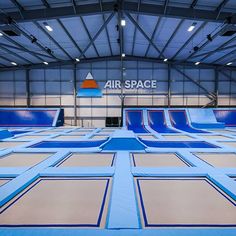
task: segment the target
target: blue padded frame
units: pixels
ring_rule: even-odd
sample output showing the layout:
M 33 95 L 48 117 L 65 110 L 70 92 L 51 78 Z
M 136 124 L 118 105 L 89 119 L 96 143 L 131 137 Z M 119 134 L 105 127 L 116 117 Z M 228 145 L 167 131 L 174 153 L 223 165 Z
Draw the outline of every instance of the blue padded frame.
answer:
M 236 148 L 232 148 L 220 143 L 216 140 L 208 140 L 198 136 L 201 134 L 190 134 L 180 131 L 180 134 L 188 135 L 193 137 L 197 140 L 206 141 L 222 148 L 212 149 L 190 148 L 186 149 L 176 148 L 165 148 L 161 149 L 155 148 L 147 148 L 145 152 L 160 153 L 168 153 L 173 152 L 190 165 L 185 167 L 170 167 L 162 168 L 136 167 L 132 166 L 132 160 L 129 155 L 131 151 L 124 151 L 116 150 L 116 156 L 113 167 L 87 167 L 89 168 L 77 167 L 70 168 L 64 167 L 56 167 L 56 164 L 66 158 L 72 152 L 93 153 L 103 152 L 101 147 L 97 148 L 88 148 L 54 149 L 27 148 L 43 140 L 50 140 L 60 134 L 65 134 L 77 128 L 72 129 L 48 136 L 11 149 L 0 149 L 0 156 L 12 151 L 19 152 L 57 152 L 45 160 L 41 163 L 31 168 L 23 168 L 11 169 L 2 167 L 0 170 L 0 177 L 15 177 L 12 180 L 0 188 L 0 203 L 3 204 L 11 199 L 40 177 L 113 177 L 109 208 L 105 229 L 100 229 L 60 228 L 31 228 L 27 227 L 19 228 L 0 228 L 0 235 L 7 236 L 30 235 L 35 234 L 51 236 L 66 235 L 70 236 L 78 235 L 95 236 L 93 235 L 110 236 L 121 236 L 125 235 L 138 236 L 152 236 L 156 235 L 165 236 L 169 235 L 178 236 L 196 236 L 200 235 L 209 236 L 234 236 L 236 233 L 236 228 L 162 228 L 145 230 L 141 228 L 140 213 L 137 207 L 138 205 L 134 181 L 133 177 L 196 177 L 205 177 L 229 196 L 235 200 L 236 196 L 235 182 L 231 177 L 236 177 L 236 168 L 214 168 L 195 156 L 192 152 L 215 152 L 219 153 L 230 152 L 236 152 Z M 86 140 L 101 129 L 97 129 L 85 136 L 82 140 Z M 129 213 L 129 217 L 127 217 L 127 205 L 131 203 L 133 214 Z M 117 207 L 117 201 L 126 208 L 121 208 Z M 147 125 L 147 120 L 144 114 L 144 124 Z M 124 194 L 131 197 L 128 199 L 124 199 Z M 40 131 L 33 131 L 29 134 L 36 134 Z M 150 134 L 157 135 L 154 131 L 150 130 Z M 171 126 L 167 116 L 167 126 Z M 14 138 L 4 139 L 11 142 Z M 227 137 L 236 138 L 235 136 L 226 135 Z M 114 153 L 114 151 L 106 151 L 106 153 Z M 163 140 L 162 136 L 160 133 L 158 137 Z M 141 150 L 137 153 L 146 153 Z M 164 109 L 165 114 L 169 109 Z M 23 134 L 16 137 L 24 137 Z

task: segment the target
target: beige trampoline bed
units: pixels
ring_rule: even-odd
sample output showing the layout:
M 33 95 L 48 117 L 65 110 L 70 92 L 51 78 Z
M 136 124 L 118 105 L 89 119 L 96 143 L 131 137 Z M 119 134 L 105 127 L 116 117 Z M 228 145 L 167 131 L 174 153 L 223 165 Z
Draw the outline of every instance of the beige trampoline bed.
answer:
M 0 227 L 5 226 L 23 226 L 38 227 L 42 226 L 53 227 L 72 227 L 95 228 L 104 228 L 107 212 L 110 192 L 111 180 L 110 178 L 91 178 L 63 177 L 59 178 L 55 177 L 53 178 L 41 178 L 36 181 L 1 208 L 0 209 Z
M 133 166 L 142 167 L 186 167 L 190 165 L 175 153 L 132 153 L 131 156 L 133 164 Z
M 151 178 L 140 177 L 135 179 L 136 190 L 138 198 L 138 204 L 143 228 L 170 227 L 209 227 L 236 226 L 236 202 L 205 178 L 192 178 L 194 177 L 179 178 L 175 177 Z
M 52 153 L 28 153 L 30 152 L 24 153 L 23 152 L 21 153 L 13 152 L 11 153 L 0 157 L 0 167 L 18 167 L 29 166 L 33 166 L 43 161 L 50 156 L 54 154 Z
M 110 167 L 108 166 L 113 166 L 115 155 L 114 153 L 72 153 L 56 165 L 58 167 L 99 167 L 105 166 Z
M 234 168 L 236 168 L 236 153 L 192 153 L 196 156 L 202 160 L 215 167 L 225 168 L 229 167 Z

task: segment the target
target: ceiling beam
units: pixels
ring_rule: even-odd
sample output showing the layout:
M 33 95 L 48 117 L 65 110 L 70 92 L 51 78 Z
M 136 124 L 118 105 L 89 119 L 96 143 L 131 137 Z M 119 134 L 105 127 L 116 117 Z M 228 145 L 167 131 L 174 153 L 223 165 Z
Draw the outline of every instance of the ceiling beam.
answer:
M 170 0 L 165 0 L 164 7 L 164 12 L 163 12 L 165 16 L 166 13 L 169 1 Z
M 194 8 L 197 4 L 198 0 L 193 0 L 190 6 L 190 8 Z
M 168 47 L 172 40 L 175 36 L 177 33 L 179 29 L 182 25 L 184 23 L 184 19 L 181 19 L 178 23 L 178 24 L 174 31 L 163 48 L 160 54 L 160 57 L 162 57 L 164 52 L 165 52 L 166 48 Z
M 200 63 L 197 68 L 196 67 L 193 63 L 187 62 L 178 62 L 169 60 L 168 62 L 163 62 L 163 60 L 151 57 L 144 57 L 138 56 L 126 55 L 126 57 L 122 59 L 125 61 L 143 61 L 157 63 L 165 65 L 165 66 L 169 64 L 173 66 L 184 66 L 185 68 L 206 69 L 221 69 L 223 65 Z M 47 65 L 42 64 L 44 63 L 40 63 L 32 65 L 15 66 L 11 66 L 2 68 L 0 68 L 0 71 L 2 71 L 17 70 L 22 69 L 51 68 L 55 68 L 68 65 L 73 65 L 75 64 L 75 60 L 67 60 L 63 61 L 55 62 L 51 62 Z M 107 60 L 112 61 L 110 60 L 116 61 L 120 61 L 120 55 L 113 55 L 115 56 L 110 56 L 91 58 L 81 59 L 79 63 L 89 63 L 103 61 Z M 226 70 L 235 71 L 236 71 L 236 66 L 231 66 L 226 68 L 228 69 Z
M 134 55 L 134 51 L 135 43 L 136 39 L 137 27 L 134 28 L 133 41 L 131 55 Z M 136 17 L 136 21 L 138 24 L 139 20 L 139 12 L 141 1 L 142 0 L 138 0 L 138 12 Z
M 113 53 L 112 49 L 111 42 L 107 26 L 105 28 L 107 40 L 108 40 L 109 49 L 110 49 L 111 56 L 113 56 Z M 99 0 L 100 8 L 102 14 L 103 22 L 104 24 L 105 22 L 105 16 L 103 12 L 103 9 L 102 0 Z
M 229 1 L 230 0 L 223 0 L 216 9 L 217 15 L 216 19 L 218 19 L 218 18 L 220 15 L 222 11 L 225 6 Z
M 145 32 L 139 25 L 135 20 L 130 14 L 126 12 L 126 14 L 130 20 L 134 25 L 146 39 L 154 48 L 159 54 L 158 56 L 159 56 L 161 52 L 160 50 L 156 45 L 149 37 Z
M 73 6 L 67 6 L 43 9 L 36 9 L 26 10 L 22 11 L 24 19 L 22 17 L 19 11 L 12 12 L 8 12 L 9 16 L 10 16 L 17 21 L 21 22 L 24 21 L 37 21 L 47 19 L 55 19 L 69 17 L 74 17 L 80 15 L 101 14 L 101 8 L 100 3 L 94 3 L 92 4 L 88 4 Z M 140 14 L 171 17 L 176 18 L 191 19 L 203 21 L 216 22 L 224 22 L 226 18 L 231 15 L 231 13 L 222 11 L 219 17 L 217 18 L 219 12 L 210 10 L 194 9 L 194 12 L 188 10 L 188 8 L 180 7 L 168 6 L 165 15 L 165 6 L 147 3 L 140 3 Z M 136 2 L 125 1 L 123 6 L 123 10 L 132 13 L 138 13 L 138 3 Z M 103 13 L 110 12 L 114 11 L 114 0 L 109 2 L 102 2 Z M 6 14 L 0 13 L 0 23 L 5 23 Z M 232 20 L 232 24 L 236 24 L 236 17 L 234 16 Z M 77 14 L 75 16 L 75 10 Z
M 34 22 L 34 23 L 37 27 L 39 30 L 40 30 L 53 42 L 60 50 L 64 52 L 64 53 L 69 59 L 73 59 L 65 49 L 46 31 L 47 30 L 43 28 L 38 22 Z M 52 54 L 57 60 L 59 59 Z
M 81 21 L 85 31 L 86 32 L 88 37 L 90 41 L 92 41 L 92 46 L 93 46 L 94 49 L 98 57 L 99 57 L 99 53 L 94 42 L 94 40 L 93 42 L 92 39 L 92 37 L 87 27 L 87 25 L 86 25 L 84 20 L 82 16 L 78 17 L 80 18 L 80 22 Z
M 159 26 L 162 18 L 160 17 L 159 16 L 153 32 L 151 37 L 150 40 L 153 41 Z M 149 51 L 151 45 L 149 41 L 149 43 L 145 53 L 145 57 L 146 57 Z
M 223 48 L 232 42 L 234 42 L 236 40 L 236 36 L 232 38 L 224 43 L 218 47 L 213 51 L 210 52 L 200 60 L 203 61 L 210 57 L 211 55 L 216 54 L 214 53 Z

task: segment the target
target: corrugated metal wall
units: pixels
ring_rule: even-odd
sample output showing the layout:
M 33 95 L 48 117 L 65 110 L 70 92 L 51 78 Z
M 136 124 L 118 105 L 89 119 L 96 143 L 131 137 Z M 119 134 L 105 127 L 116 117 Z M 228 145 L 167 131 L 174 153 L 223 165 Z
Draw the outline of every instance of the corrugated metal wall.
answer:
M 66 123 L 70 125 L 74 125 L 75 117 L 79 126 L 105 126 L 105 117 L 117 116 L 121 117 L 121 100 L 120 98 L 121 90 L 103 90 L 104 97 L 100 98 L 77 98 L 75 102 L 74 89 L 74 76 L 76 75 L 76 85 L 78 89 L 85 78 L 88 72 L 91 72 L 94 78 L 98 83 L 101 89 L 103 88 L 107 80 L 120 80 L 123 72 L 124 79 L 144 80 L 149 79 L 157 80 L 158 86 L 156 90 L 145 90 L 141 89 L 135 90 L 124 90 L 125 97 L 124 102 L 124 106 L 168 106 L 168 87 L 169 89 L 169 102 L 171 106 L 203 106 L 211 101 L 206 95 L 206 91 L 203 90 L 193 82 L 173 68 L 168 72 L 168 65 L 149 62 L 132 61 L 124 62 L 122 69 L 120 61 L 106 61 L 102 62 L 86 63 L 77 64 L 76 69 L 76 74 L 72 66 L 49 69 L 30 69 L 29 74 L 30 106 L 49 106 L 53 107 L 58 106 L 65 108 Z M 212 69 L 190 69 L 178 67 L 184 73 L 211 93 L 216 93 L 218 90 L 218 106 L 235 106 L 236 104 L 236 73 L 232 71 L 224 71 L 228 76 L 218 73 L 218 87 L 215 81 L 215 71 Z M 15 70 L 17 71 L 0 72 L 0 106 L 27 106 L 27 73 L 23 70 Z M 75 112 L 75 104 L 77 104 L 76 113 Z

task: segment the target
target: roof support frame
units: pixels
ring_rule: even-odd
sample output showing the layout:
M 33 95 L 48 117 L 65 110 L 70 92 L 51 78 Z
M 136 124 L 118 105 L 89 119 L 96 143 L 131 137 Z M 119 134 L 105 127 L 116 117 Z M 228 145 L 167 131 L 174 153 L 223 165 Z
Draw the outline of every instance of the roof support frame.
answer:
M 161 52 L 160 50 L 156 45 L 149 37 L 139 25 L 131 15 L 127 12 L 125 12 L 125 13 L 133 24 L 135 25 L 142 34 L 155 49 L 159 54 L 158 56 L 159 56 Z
M 97 32 L 88 44 L 84 49 L 80 55 L 79 59 L 80 58 L 83 56 L 84 56 L 84 55 L 89 48 L 94 42 L 100 34 L 108 24 L 111 20 L 113 17 L 115 13 L 113 11 L 109 16 L 104 23 Z
M 9 12 L 10 16 L 17 21 L 37 21 L 45 19 L 52 19 L 77 16 L 79 15 L 100 14 L 100 3 L 95 3 L 91 4 L 87 4 L 74 6 L 63 7 L 59 7 L 47 9 L 43 9 L 25 10 L 22 12 L 24 20 L 18 11 L 13 12 Z M 221 11 L 220 15 L 217 19 L 217 12 L 209 10 L 194 9 L 194 14 L 186 8 L 182 7 L 178 7 L 168 6 L 166 13 L 164 15 L 165 6 L 158 6 L 158 8 L 156 4 L 145 3 L 141 3 L 140 8 L 140 14 L 160 16 L 164 16 L 174 18 L 197 19 L 201 21 L 224 22 L 226 17 L 230 16 L 230 13 Z M 123 10 L 128 12 L 137 13 L 138 9 L 138 4 L 134 2 L 125 1 Z M 114 1 L 110 1 L 108 2 L 102 2 L 103 13 L 114 11 Z M 4 23 L 4 19 L 6 18 L 4 14 L 0 14 L 0 23 Z M 232 20 L 232 24 L 236 24 L 236 19 L 235 16 Z M 76 9 L 77 15 L 75 15 L 74 7 Z
M 214 101 L 216 98 L 214 94 L 210 92 L 204 87 L 199 83 L 193 79 L 189 76 L 187 75 L 182 71 L 175 66 L 171 68 L 173 68 L 174 69 L 190 81 L 196 85 L 200 88 L 205 92 L 206 92 L 206 96 L 212 101 Z
M 94 41 L 92 41 L 92 37 L 82 17 L 83 16 L 79 16 L 79 17 L 86 32 L 88 37 L 89 37 L 89 39 L 92 43 L 94 49 L 98 57 L 99 57 L 99 53 L 94 43 Z
M 151 37 L 151 41 L 153 41 L 154 38 L 158 29 L 158 27 L 160 24 L 162 18 L 160 17 L 159 16 L 153 32 Z M 145 53 L 145 57 L 146 57 L 149 51 L 151 45 L 149 41 L 149 43 Z
M 136 26 L 134 30 L 133 41 L 131 55 L 134 55 L 134 50 L 136 38 L 137 28 Z M 136 20 L 137 24 L 139 21 L 139 12 L 140 8 L 141 0 L 138 0 L 138 10 Z
M 113 53 L 110 39 L 109 34 L 107 27 L 106 25 L 105 29 L 107 38 L 110 51 L 111 55 L 112 57 L 113 55 Z M 104 24 L 105 22 L 105 16 L 103 12 L 103 9 L 102 0 L 99 0 L 100 7 L 102 15 L 103 21 Z
M 59 49 L 60 47 L 60 50 L 64 52 L 64 53 L 69 59 L 73 59 L 65 49 L 51 36 L 39 23 L 35 21 L 36 22 L 32 22 L 37 26 L 37 28 L 43 32 Z M 58 58 L 57 59 L 58 61 Z
M 171 59 L 174 60 L 179 54 L 191 41 L 191 39 L 192 41 L 194 37 L 206 26 L 207 22 L 202 23 L 201 25 L 189 38 L 180 48 Z
M 179 28 L 181 27 L 184 22 L 184 19 L 181 19 L 174 31 L 167 42 L 164 46 L 160 54 L 160 56 L 161 58 L 163 54 L 170 43 L 175 36 L 178 32 Z

